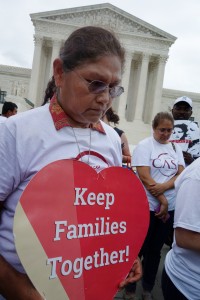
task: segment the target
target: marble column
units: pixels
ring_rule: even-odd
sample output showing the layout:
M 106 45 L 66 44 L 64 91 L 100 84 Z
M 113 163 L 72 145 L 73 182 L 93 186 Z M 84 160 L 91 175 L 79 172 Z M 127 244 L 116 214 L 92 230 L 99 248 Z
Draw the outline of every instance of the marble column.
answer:
M 139 66 L 140 68 L 138 60 L 134 60 L 134 58 L 133 58 L 130 75 L 129 84 L 128 97 L 127 101 L 126 120 L 130 122 L 132 122 L 134 119 L 135 113 L 136 101 L 138 90 Z
M 150 58 L 149 54 L 142 53 L 140 60 L 140 65 L 138 77 L 138 83 L 136 99 L 135 114 L 134 120 L 137 120 L 142 121 L 143 116 L 143 112 L 145 100 L 146 87 L 147 83 L 147 79 L 149 62 L 149 58 Z
M 35 46 L 33 59 L 31 76 L 29 88 L 28 100 L 30 100 L 36 106 L 40 105 L 39 104 L 38 101 L 42 99 L 38 99 L 38 85 L 40 78 L 40 71 L 41 61 L 43 42 L 43 38 L 39 36 L 35 36 L 34 38 Z
M 154 117 L 160 110 L 162 95 L 163 83 L 165 67 L 168 57 L 169 56 L 159 56 L 157 59 L 157 65 L 156 72 L 154 89 L 154 93 L 152 99 L 152 114 L 151 119 L 153 120 Z
M 59 52 L 61 47 L 61 40 L 54 39 L 52 42 L 53 46 L 52 44 L 53 48 L 52 46 L 52 52 L 50 66 L 50 72 L 49 77 L 50 79 L 53 75 L 53 63 L 56 57 L 57 58 L 59 56 Z
M 125 115 L 127 103 L 128 92 L 129 88 L 129 84 L 130 76 L 131 66 L 133 55 L 132 53 L 127 51 L 126 54 L 124 70 L 124 73 L 122 78 L 122 82 L 121 84 L 124 88 L 124 92 L 120 98 L 119 102 L 119 106 L 118 113 L 120 117 L 120 119 L 125 119 Z

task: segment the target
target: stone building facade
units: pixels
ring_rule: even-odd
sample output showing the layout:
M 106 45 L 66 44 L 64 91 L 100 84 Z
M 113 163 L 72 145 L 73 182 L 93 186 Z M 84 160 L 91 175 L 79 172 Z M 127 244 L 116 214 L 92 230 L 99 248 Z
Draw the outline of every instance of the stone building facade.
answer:
M 194 117 L 200 120 L 200 94 L 190 93 L 163 89 L 163 80 L 170 47 L 176 41 L 175 37 L 128 13 L 108 3 L 103 4 L 79 7 L 39 13 L 30 14 L 35 30 L 34 39 L 35 45 L 32 70 L 24 69 L 24 78 L 20 80 L 20 69 L 16 71 L 16 80 L 7 77 L 6 70 L 7 66 L 0 66 L 0 88 L 8 90 L 8 93 L 15 94 L 28 98 L 36 106 L 41 105 L 45 89 L 48 82 L 52 75 L 52 64 L 54 59 L 58 56 L 60 48 L 68 36 L 77 28 L 88 25 L 98 25 L 114 31 L 123 45 L 126 51 L 126 63 L 122 83 L 125 89 L 125 93 L 120 98 L 115 100 L 114 104 L 114 108 L 120 116 L 120 126 L 127 134 L 130 144 L 135 144 L 144 137 L 149 135 L 151 131 L 151 121 L 157 112 L 163 110 L 169 110 L 175 98 L 184 95 L 190 96 L 194 102 L 195 108 Z

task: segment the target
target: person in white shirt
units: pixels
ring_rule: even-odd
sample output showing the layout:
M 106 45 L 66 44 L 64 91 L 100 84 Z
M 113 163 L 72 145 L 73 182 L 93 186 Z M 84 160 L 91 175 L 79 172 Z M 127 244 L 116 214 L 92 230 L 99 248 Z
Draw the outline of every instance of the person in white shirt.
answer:
M 54 72 L 54 95 L 49 104 L 40 107 L 20 114 L 9 119 L 1 125 L 0 136 L 0 154 L 1 160 L 0 185 L 0 299 L 42 300 L 41 296 L 34 287 L 26 274 L 16 253 L 13 232 L 13 222 L 16 206 L 23 191 L 33 176 L 46 165 L 54 161 L 67 158 L 72 159 L 79 159 L 93 167 L 97 172 L 109 166 L 121 166 L 122 158 L 120 138 L 112 128 L 100 120 L 112 103 L 113 99 L 121 95 L 124 90 L 120 85 L 124 60 L 124 50 L 117 39 L 111 32 L 99 27 L 88 26 L 76 30 L 68 37 L 60 51 L 59 58 L 55 59 L 53 64 Z M 122 286 L 130 281 L 140 279 L 141 273 L 140 260 L 136 260 L 132 270 L 131 277 L 122 282 Z
M 172 110 L 172 113 L 174 120 L 189 120 L 192 115 L 192 108 L 193 106 L 192 99 L 186 96 L 182 96 L 178 98 L 174 101 L 174 102 Z M 187 151 L 183 151 L 183 154 L 186 166 L 192 163 L 194 160 L 193 156 Z
M 0 124 L 4 123 L 7 119 L 7 118 L 1 115 L 0 116 Z
M 136 168 L 137 174 L 141 180 L 145 188 L 149 204 L 150 214 L 150 220 L 149 229 L 145 240 L 139 255 L 142 259 L 143 270 L 142 285 L 143 289 L 142 300 L 151 300 L 152 298 L 151 292 L 154 286 L 156 276 L 160 260 L 161 251 L 171 223 L 173 222 L 173 218 L 176 194 L 174 188 L 174 182 L 177 177 L 182 171 L 185 165 L 181 148 L 180 147 L 169 142 L 170 136 L 173 130 L 174 121 L 172 115 L 167 112 L 159 112 L 154 118 L 152 122 L 153 135 L 141 141 L 136 147 L 133 152 L 131 165 Z M 127 294 L 134 295 L 130 299 L 134 299 L 136 284 L 131 284 L 126 287 Z
M 200 197 L 199 199 L 200 191 L 200 158 L 199 158 L 184 170 L 177 180 L 175 182 L 175 190 L 177 194 L 175 210 L 174 225 L 174 229 L 175 233 L 172 248 L 166 255 L 165 263 L 162 276 L 162 287 L 164 298 L 166 300 L 200 300 Z

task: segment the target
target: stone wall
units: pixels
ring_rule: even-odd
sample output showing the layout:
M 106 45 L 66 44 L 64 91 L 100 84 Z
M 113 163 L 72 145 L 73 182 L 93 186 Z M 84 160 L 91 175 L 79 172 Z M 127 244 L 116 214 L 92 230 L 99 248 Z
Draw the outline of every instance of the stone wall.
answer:
M 26 98 L 28 97 L 29 84 L 31 73 L 31 69 L 24 68 L 11 66 L 4 65 L 0 65 L 0 89 L 7 92 L 7 94 L 18 96 Z

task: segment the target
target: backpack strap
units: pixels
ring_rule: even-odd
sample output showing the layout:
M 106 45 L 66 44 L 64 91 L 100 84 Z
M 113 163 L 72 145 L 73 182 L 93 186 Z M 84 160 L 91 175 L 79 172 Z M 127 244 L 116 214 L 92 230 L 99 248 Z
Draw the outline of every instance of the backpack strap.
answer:
M 171 143 L 174 151 L 176 152 L 176 148 L 174 143 L 172 141 Z

